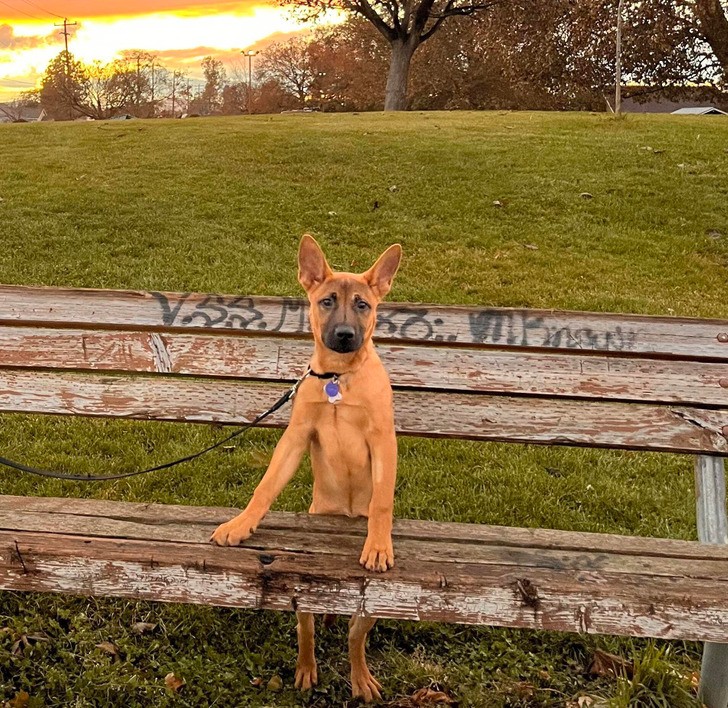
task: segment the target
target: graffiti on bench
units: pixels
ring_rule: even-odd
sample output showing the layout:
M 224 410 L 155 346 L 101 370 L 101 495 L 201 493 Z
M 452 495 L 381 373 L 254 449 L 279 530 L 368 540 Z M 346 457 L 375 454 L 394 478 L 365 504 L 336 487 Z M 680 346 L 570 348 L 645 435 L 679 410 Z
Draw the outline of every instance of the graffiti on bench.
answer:
M 556 317 L 550 323 L 544 315 L 523 310 L 509 310 L 489 309 L 452 313 L 450 321 L 443 320 L 441 308 L 435 308 L 435 313 L 425 306 L 389 306 L 384 304 L 379 311 L 376 330 L 377 334 L 396 339 L 442 342 L 451 342 L 564 349 L 569 348 L 588 350 L 627 351 L 633 348 L 636 335 L 634 331 L 617 326 L 612 330 L 595 330 L 588 327 L 577 328 L 566 325 Z M 217 328 L 301 334 L 310 332 L 307 313 L 308 303 L 302 299 L 285 297 L 275 301 L 268 301 L 251 297 L 229 297 L 218 295 L 207 295 L 201 300 L 189 300 L 192 294 L 186 293 L 175 297 L 173 301 L 163 292 L 151 292 L 161 308 L 162 323 L 166 326 Z

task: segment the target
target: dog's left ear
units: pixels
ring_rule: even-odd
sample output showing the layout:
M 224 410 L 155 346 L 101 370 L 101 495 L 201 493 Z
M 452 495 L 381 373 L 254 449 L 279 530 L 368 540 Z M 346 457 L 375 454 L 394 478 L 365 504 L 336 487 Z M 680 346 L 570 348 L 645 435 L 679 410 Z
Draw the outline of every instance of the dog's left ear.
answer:
M 394 244 L 387 249 L 370 269 L 363 274 L 370 286 L 377 294 L 379 298 L 384 298 L 389 292 L 401 261 L 402 251 L 400 244 Z

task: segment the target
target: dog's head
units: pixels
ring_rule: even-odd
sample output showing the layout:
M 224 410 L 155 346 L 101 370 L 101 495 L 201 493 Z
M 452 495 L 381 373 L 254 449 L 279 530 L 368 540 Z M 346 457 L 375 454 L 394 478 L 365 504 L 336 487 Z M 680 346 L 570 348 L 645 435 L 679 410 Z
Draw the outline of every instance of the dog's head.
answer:
M 376 323 L 376 310 L 379 303 L 389 292 L 400 262 L 402 251 L 400 244 L 392 245 L 383 253 L 372 267 L 362 274 L 333 273 L 318 243 L 308 234 L 303 236 L 299 249 L 299 281 L 306 291 L 311 305 L 310 318 L 314 337 L 330 350 L 342 354 L 356 352 L 372 336 Z

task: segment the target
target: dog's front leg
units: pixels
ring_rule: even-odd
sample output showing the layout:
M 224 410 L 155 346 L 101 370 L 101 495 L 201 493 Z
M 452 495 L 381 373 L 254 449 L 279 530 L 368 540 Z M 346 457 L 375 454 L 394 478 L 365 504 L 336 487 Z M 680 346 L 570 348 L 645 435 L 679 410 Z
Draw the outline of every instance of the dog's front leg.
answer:
M 394 566 L 394 556 L 392 540 L 393 511 L 397 461 L 397 443 L 393 425 L 385 431 L 377 431 L 370 445 L 371 470 L 372 474 L 372 495 L 368 512 L 368 533 L 360 560 L 360 564 L 371 570 L 383 572 Z
M 289 426 L 283 434 L 276 447 L 267 470 L 244 511 L 234 518 L 218 527 L 209 540 L 219 545 L 235 546 L 250 537 L 264 517 L 277 497 L 296 472 L 302 457 L 309 445 L 310 431 L 307 426 Z

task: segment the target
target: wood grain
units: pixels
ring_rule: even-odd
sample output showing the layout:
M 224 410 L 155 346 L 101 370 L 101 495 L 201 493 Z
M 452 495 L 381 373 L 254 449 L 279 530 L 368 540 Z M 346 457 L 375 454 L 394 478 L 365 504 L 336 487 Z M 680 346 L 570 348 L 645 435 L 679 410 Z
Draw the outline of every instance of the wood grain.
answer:
M 381 340 L 460 344 L 521 348 L 596 351 L 724 360 L 728 359 L 728 321 L 579 312 L 432 305 L 412 303 L 382 303 L 376 337 Z M 0 323 L 13 324 L 165 331 L 192 328 L 199 331 L 263 334 L 298 335 L 308 332 L 305 302 L 297 298 L 251 297 L 209 294 L 47 288 L 0 285 Z
M 377 348 L 395 386 L 440 390 L 597 399 L 728 406 L 728 364 L 719 363 L 584 355 L 574 350 L 562 353 L 545 353 L 437 346 L 429 347 L 384 343 Z M 293 381 L 304 372 L 312 350 L 311 341 L 291 338 L 212 336 L 196 334 L 57 329 L 17 327 L 0 327 L 0 367 L 22 367 L 119 372 L 166 373 L 195 376 L 256 379 L 276 381 Z
M 67 500 L 46 500 L 47 509 L 54 505 L 52 530 L 32 529 L 42 523 L 35 505 L 27 513 L 16 499 L 5 502 L 0 533 L 0 588 L 197 603 L 225 606 L 342 614 L 358 613 L 382 617 L 681 639 L 728 640 L 728 569 L 723 548 L 694 543 L 604 536 L 606 548 L 583 550 L 584 535 L 551 531 L 550 547 L 529 545 L 523 530 L 499 528 L 487 544 L 475 543 L 467 525 L 437 524 L 430 534 L 427 522 L 399 522 L 395 533 L 396 567 L 385 575 L 367 573 L 356 563 L 364 531 L 361 520 L 277 514 L 266 520 L 257 534 L 241 548 L 219 548 L 189 537 L 190 529 L 200 534 L 199 517 L 226 517 L 229 510 L 189 509 L 190 523 L 186 508 L 75 500 L 70 514 L 60 511 Z M 130 513 L 136 518 L 121 537 L 112 536 Z M 530 605 L 519 589 L 526 582 L 537 597 Z M 78 525 L 83 518 L 95 521 L 93 529 Z M 418 538 L 406 526 L 417 523 Z M 476 536 L 490 527 L 472 527 Z M 675 554 L 663 555 L 667 543 Z M 619 551 L 620 547 L 634 550 L 630 555 Z M 300 534 L 295 530 L 306 519 Z
M 728 424 L 728 410 L 691 407 L 522 398 L 495 396 L 401 391 L 395 393 L 395 420 L 398 433 L 408 435 L 549 444 L 728 455 L 728 443 L 722 429 Z M 282 385 L 178 378 L 44 372 L 25 370 L 0 369 L 0 411 L 52 414 L 114 417 L 133 419 L 241 424 L 247 422 L 273 404 L 286 388 Z M 288 408 L 284 408 L 262 425 L 284 428 L 288 419 Z

